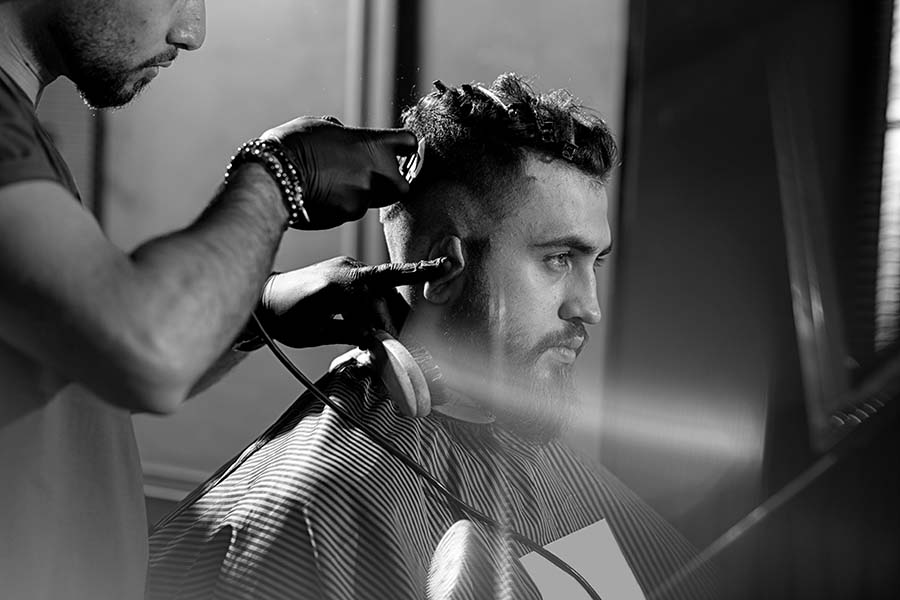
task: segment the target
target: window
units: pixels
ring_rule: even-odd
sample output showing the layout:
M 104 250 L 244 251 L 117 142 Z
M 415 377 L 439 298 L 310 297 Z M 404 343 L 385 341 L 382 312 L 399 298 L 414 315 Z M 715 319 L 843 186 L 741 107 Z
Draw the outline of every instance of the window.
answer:
M 875 351 L 879 352 L 900 342 L 900 12 L 895 1 L 891 39 L 890 64 L 886 118 L 887 124 L 884 140 L 884 151 L 878 243 L 878 268 L 876 285 L 875 330 Z

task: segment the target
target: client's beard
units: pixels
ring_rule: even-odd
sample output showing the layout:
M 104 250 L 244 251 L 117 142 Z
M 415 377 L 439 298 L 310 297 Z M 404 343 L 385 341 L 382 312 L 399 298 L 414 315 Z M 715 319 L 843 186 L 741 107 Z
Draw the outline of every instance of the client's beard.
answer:
M 487 292 L 487 282 L 477 277 L 471 277 L 455 305 L 449 310 L 443 325 L 443 335 L 448 359 L 460 370 L 471 373 L 473 380 L 478 382 L 479 394 L 474 399 L 481 403 L 495 415 L 497 423 L 530 442 L 545 443 L 556 439 L 570 422 L 576 405 L 576 396 L 573 366 L 568 364 L 556 364 L 547 376 L 541 377 L 536 365 L 544 351 L 558 343 L 559 339 L 583 331 L 583 327 L 572 325 L 578 332 L 558 333 L 547 336 L 530 348 L 524 342 L 526 337 L 513 331 L 497 340 L 502 324 L 498 323 L 497 310 L 492 309 L 491 294 Z
M 526 380 L 530 385 L 524 390 L 519 401 L 501 403 L 494 409 L 497 414 L 498 421 L 527 440 L 539 443 L 547 443 L 558 438 L 571 422 L 576 404 L 576 396 L 572 366 L 560 365 L 550 379 L 543 379 L 528 375 Z

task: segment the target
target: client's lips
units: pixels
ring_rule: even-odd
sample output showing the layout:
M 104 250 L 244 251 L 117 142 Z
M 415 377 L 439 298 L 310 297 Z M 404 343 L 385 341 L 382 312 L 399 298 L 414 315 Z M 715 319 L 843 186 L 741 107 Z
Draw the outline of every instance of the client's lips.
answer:
M 553 356 L 562 362 L 570 363 L 574 363 L 583 348 L 585 341 L 585 337 L 577 337 L 564 340 L 548 348 L 548 352 Z
M 576 352 L 580 352 L 586 340 L 585 337 L 578 336 L 565 341 L 560 345 L 561 347 L 568 348 Z

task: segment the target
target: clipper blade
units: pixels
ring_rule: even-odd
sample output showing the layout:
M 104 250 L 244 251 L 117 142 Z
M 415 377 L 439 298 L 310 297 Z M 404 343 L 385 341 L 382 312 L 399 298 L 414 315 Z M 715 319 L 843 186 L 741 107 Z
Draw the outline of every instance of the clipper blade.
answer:
M 421 171 L 424 162 L 425 146 L 425 140 L 423 138 L 419 140 L 417 150 L 413 153 L 406 157 L 398 156 L 399 171 L 406 181 L 411 184 Z

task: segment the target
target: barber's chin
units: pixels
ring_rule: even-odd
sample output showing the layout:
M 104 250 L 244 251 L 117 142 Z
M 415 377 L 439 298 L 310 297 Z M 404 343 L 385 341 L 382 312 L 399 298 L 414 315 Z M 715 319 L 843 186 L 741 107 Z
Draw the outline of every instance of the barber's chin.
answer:
M 125 88 L 120 88 L 115 91 L 80 90 L 83 101 L 92 109 L 117 109 L 123 107 L 132 101 L 151 81 L 153 77 L 146 77 Z

